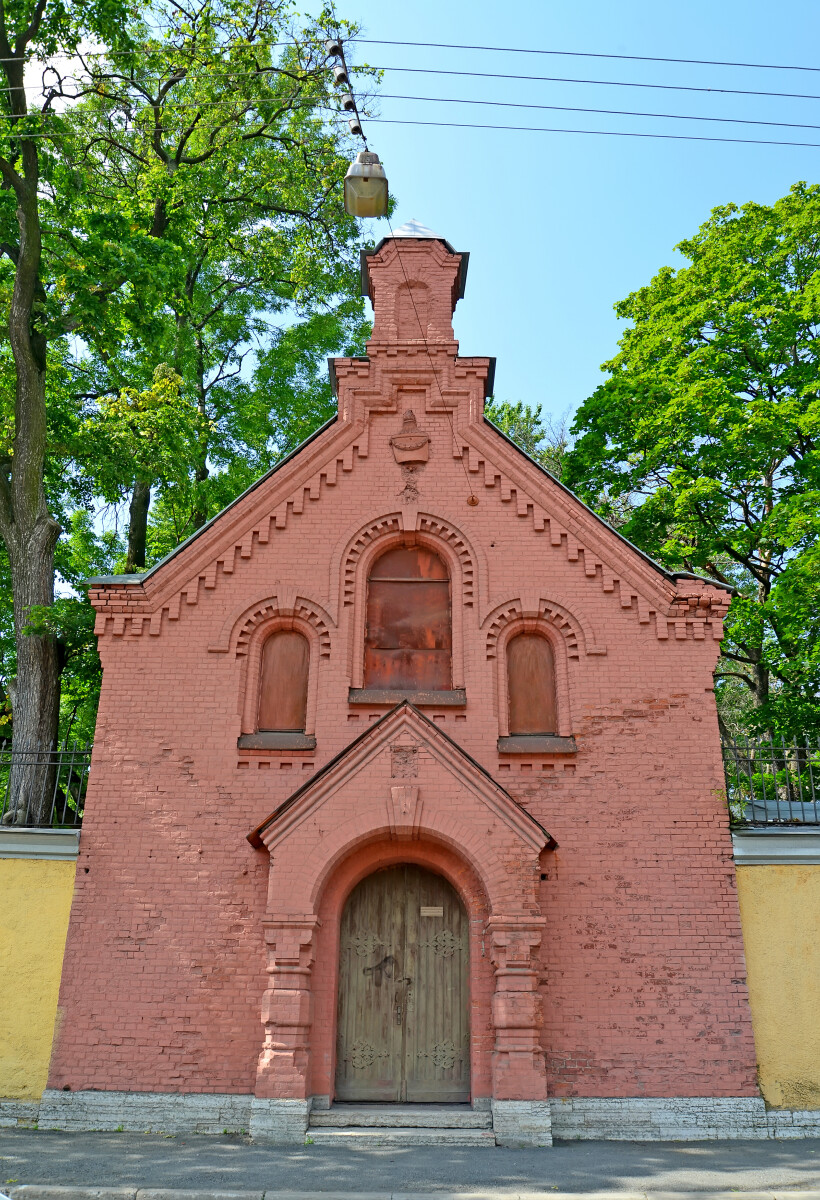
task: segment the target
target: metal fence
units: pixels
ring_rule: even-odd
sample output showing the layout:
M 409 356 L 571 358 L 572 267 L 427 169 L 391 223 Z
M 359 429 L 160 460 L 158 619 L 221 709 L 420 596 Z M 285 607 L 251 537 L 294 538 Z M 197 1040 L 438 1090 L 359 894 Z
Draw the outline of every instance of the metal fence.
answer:
M 731 823 L 736 825 L 820 825 L 820 746 L 792 744 L 769 739 L 751 740 L 723 741 L 723 757 L 727 798 Z
M 820 825 L 820 746 L 791 744 L 769 739 L 724 740 L 722 746 L 727 802 L 732 825 Z M 81 826 L 91 758 L 91 746 L 76 744 L 48 750 L 12 751 L 10 742 L 0 742 L 0 826 L 73 828 Z
M 91 747 L 77 744 L 48 750 L 12 751 L 10 742 L 4 741 L 0 745 L 0 825 L 7 827 L 72 828 L 81 826 L 91 755 Z

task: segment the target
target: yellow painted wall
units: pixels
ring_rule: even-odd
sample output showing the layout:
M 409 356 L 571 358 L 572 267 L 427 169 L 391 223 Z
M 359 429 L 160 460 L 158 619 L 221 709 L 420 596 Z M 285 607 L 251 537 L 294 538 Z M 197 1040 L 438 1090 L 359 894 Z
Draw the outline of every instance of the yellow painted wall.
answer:
M 773 1106 L 802 1109 L 820 1109 L 820 865 L 750 865 L 737 867 L 738 893 L 746 954 L 748 983 L 761 1088 L 765 1100 Z
M 820 864 L 804 865 L 738 866 L 737 883 L 747 963 L 747 975 L 762 1093 L 768 1103 L 779 1108 L 820 1109 Z M 75 862 L 0 858 L 0 1098 L 38 1100 L 46 1085 L 56 1016 L 61 969 L 74 884 Z
M 0 1098 L 38 1100 L 46 1086 L 54 1029 L 62 964 L 75 876 L 75 861 L 0 859 Z

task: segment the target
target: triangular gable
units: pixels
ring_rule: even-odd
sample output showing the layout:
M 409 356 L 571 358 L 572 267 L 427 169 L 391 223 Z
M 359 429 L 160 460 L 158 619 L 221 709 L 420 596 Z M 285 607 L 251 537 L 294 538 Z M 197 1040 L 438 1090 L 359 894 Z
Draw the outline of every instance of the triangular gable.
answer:
M 415 735 L 440 764 L 487 807 L 536 852 L 555 847 L 556 843 L 549 833 L 501 787 L 485 769 L 471 757 L 438 726 L 407 700 L 402 702 L 369 727 L 300 787 L 259 825 L 247 835 L 247 839 L 256 849 L 266 846 L 270 849 L 306 817 L 332 795 L 342 779 L 348 781 L 383 753 L 389 753 L 391 743 L 404 732 Z

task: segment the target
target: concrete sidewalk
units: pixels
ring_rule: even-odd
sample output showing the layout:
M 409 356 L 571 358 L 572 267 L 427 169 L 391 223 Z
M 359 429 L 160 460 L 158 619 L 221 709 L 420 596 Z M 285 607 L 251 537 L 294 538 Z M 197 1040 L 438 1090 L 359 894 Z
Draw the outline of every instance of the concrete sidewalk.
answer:
M 69 1132 L 0 1128 L 0 1190 L 16 1200 L 94 1200 L 89 1189 L 117 1189 L 116 1194 L 97 1195 L 102 1200 L 150 1200 L 190 1200 L 240 1192 L 243 1200 L 337 1200 L 394 1200 L 420 1194 L 442 1200 L 455 1196 L 468 1200 L 513 1200 L 517 1197 L 607 1196 L 607 1200 L 649 1197 L 654 1200 L 685 1194 L 743 1196 L 745 1200 L 765 1194 L 767 1200 L 813 1194 L 812 1200 L 820 1200 L 820 1139 L 672 1143 L 566 1142 L 541 1150 L 446 1148 L 383 1148 L 344 1150 L 316 1145 L 280 1148 L 250 1143 L 239 1135 L 215 1136 Z M 82 1188 L 83 1193 L 54 1192 L 55 1187 Z
M 37 1185 L 24 1185 L 10 1190 L 7 1196 L 12 1200 L 427 1200 L 434 1195 L 439 1200 L 546 1200 L 578 1200 L 579 1193 L 485 1189 L 478 1192 L 378 1192 L 374 1193 L 352 1192 L 212 1191 L 188 1190 L 106 1188 L 78 1188 Z M 820 1200 L 820 1191 L 793 1191 L 784 1189 L 773 1191 L 743 1192 L 708 1192 L 709 1200 L 737 1200 L 739 1194 L 745 1200 Z M 639 1192 L 605 1191 L 583 1194 L 586 1200 L 692 1200 L 696 1197 L 703 1200 L 704 1192 Z

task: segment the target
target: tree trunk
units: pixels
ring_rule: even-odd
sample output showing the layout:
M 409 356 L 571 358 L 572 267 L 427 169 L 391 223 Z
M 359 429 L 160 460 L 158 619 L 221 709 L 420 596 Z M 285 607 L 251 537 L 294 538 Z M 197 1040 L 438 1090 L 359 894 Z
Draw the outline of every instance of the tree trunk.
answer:
M 39 179 L 39 152 L 35 140 L 21 137 L 19 165 L 0 162 L 5 186 L 14 190 L 19 241 L 9 255 L 16 267 L 8 321 L 16 381 L 13 451 L 0 476 L 0 533 L 8 551 L 13 597 L 17 671 L 10 693 L 12 705 L 12 763 L 8 809 L 3 819 L 6 824 L 50 824 L 55 772 L 50 760 L 58 732 L 59 702 L 59 663 L 54 637 L 26 633 L 31 606 L 49 606 L 53 603 L 54 549 L 61 529 L 48 511 L 43 484 L 47 434 L 45 378 L 47 342 L 39 323 L 45 296 L 40 277 L 42 246 L 38 201 Z M 11 107 L 19 116 L 25 113 L 24 63 L 20 48 L 12 55 L 3 24 L 0 46 Z
M 208 428 L 207 393 L 204 381 L 204 355 L 201 340 L 197 341 L 197 374 L 198 396 L 197 406 L 200 418 L 200 433 L 198 441 L 198 454 L 195 468 L 194 503 L 192 522 L 194 530 L 200 528 L 208 521 L 206 493 L 203 486 L 209 477 L 208 456 Z
M 60 689 L 60 669 L 58 647 L 53 637 L 25 633 L 32 606 L 47 606 L 53 604 L 54 551 L 60 526 L 46 515 L 17 546 L 7 538 L 12 580 L 14 624 L 17 653 L 17 672 L 9 687 L 12 709 L 12 761 L 8 807 L 3 819 L 5 824 L 36 826 L 51 824 L 56 776 L 55 752 L 58 733 Z
M 129 528 L 126 573 L 134 573 L 145 568 L 146 556 L 147 527 L 151 496 L 151 484 L 147 481 L 138 479 L 134 484 L 129 511 Z

